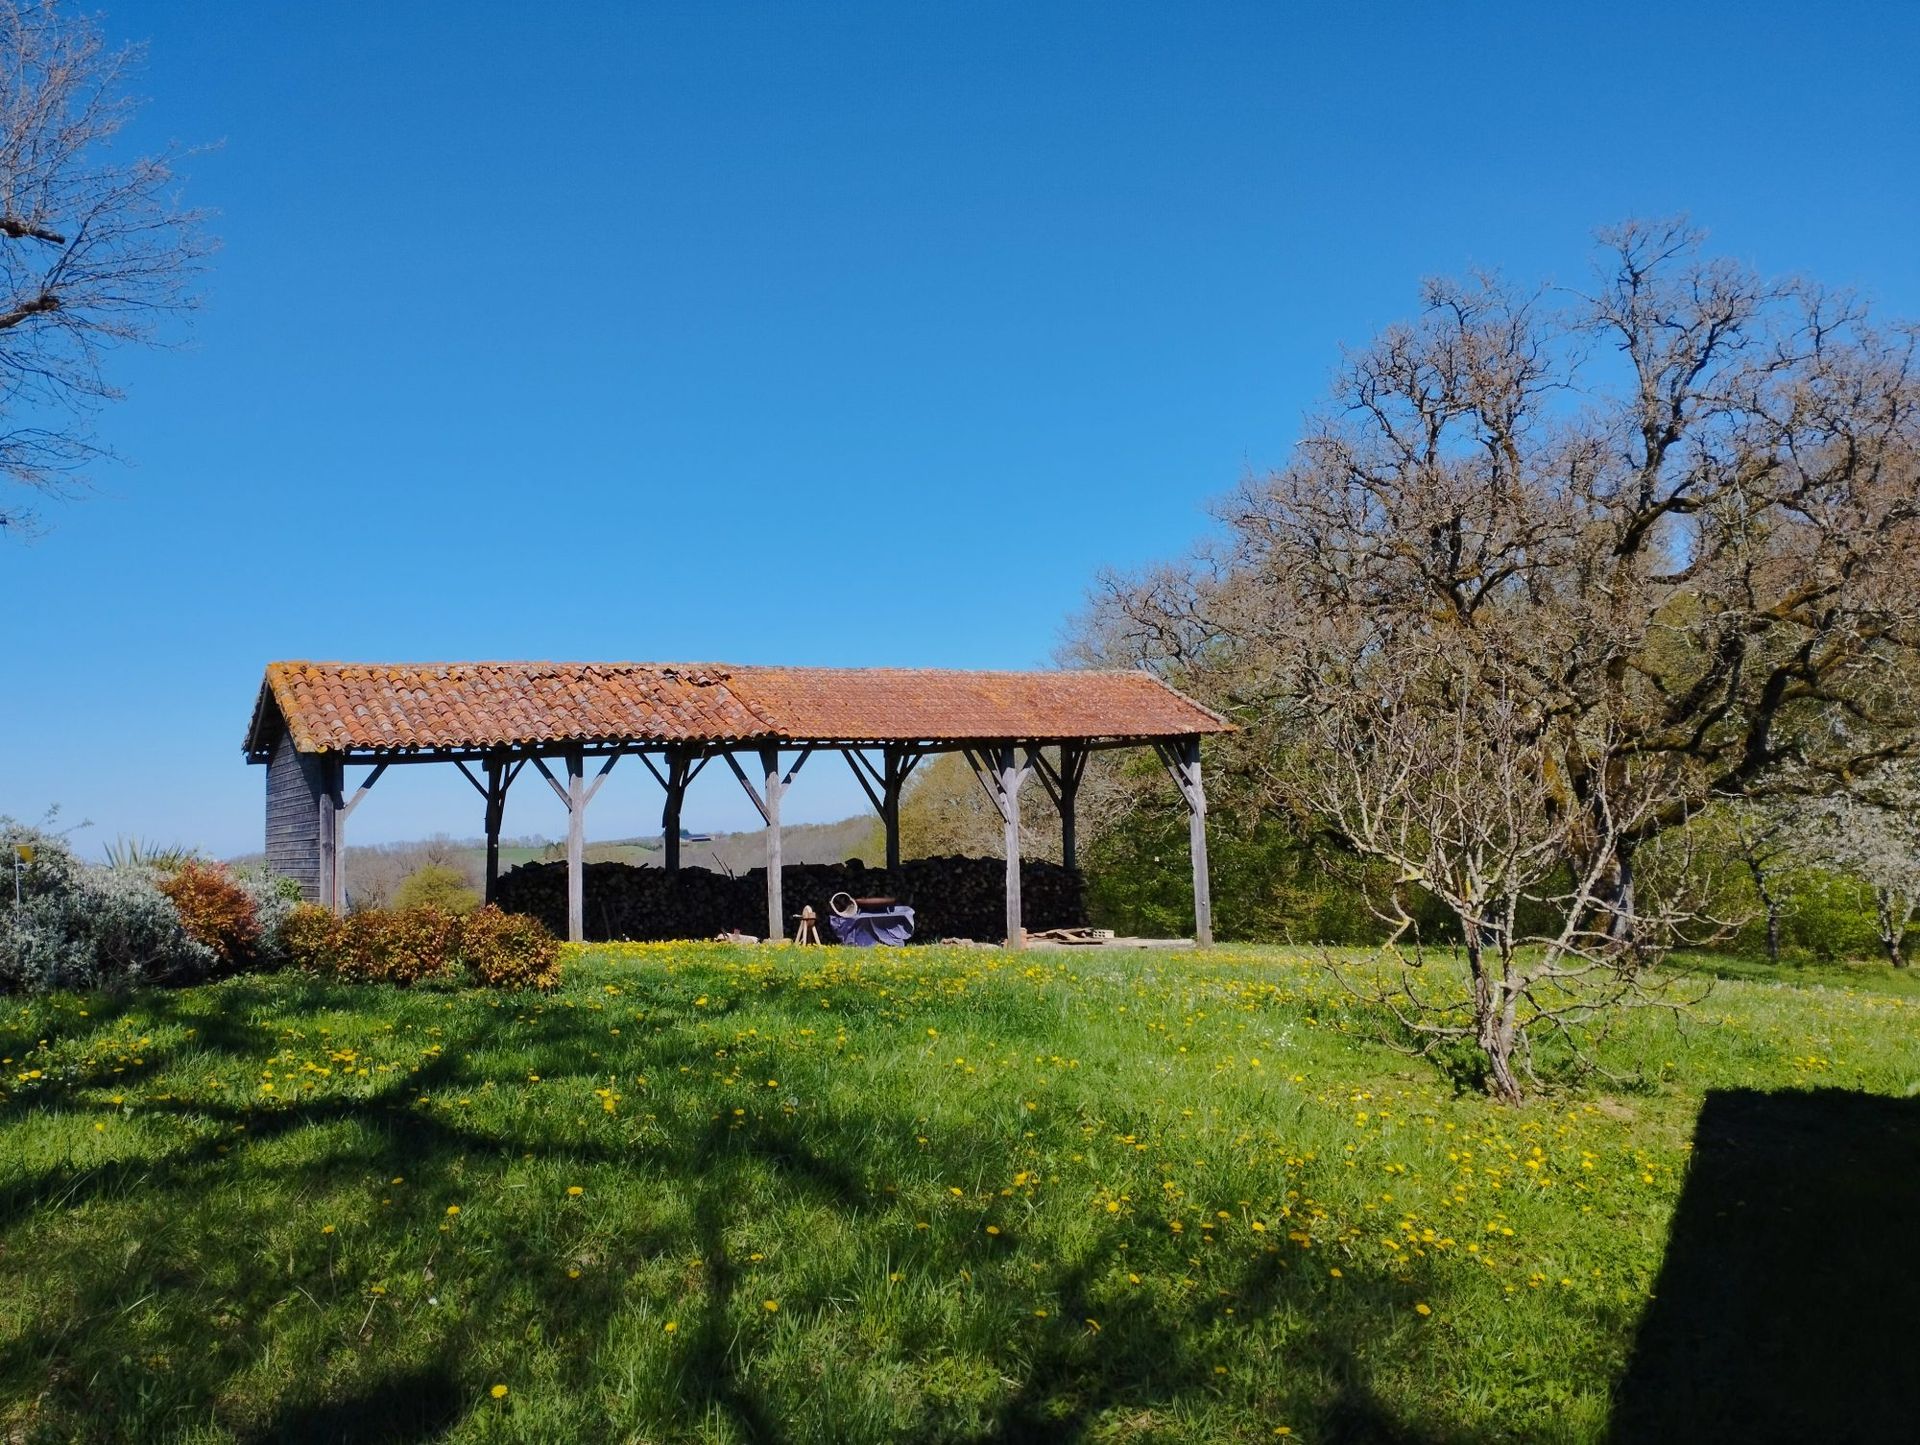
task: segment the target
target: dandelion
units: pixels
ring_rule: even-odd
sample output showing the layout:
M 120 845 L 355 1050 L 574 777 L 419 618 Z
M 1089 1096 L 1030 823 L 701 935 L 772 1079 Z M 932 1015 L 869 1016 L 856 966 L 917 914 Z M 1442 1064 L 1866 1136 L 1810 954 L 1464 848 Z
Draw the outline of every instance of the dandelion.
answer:
M 763 1309 L 770 1313 L 777 1312 L 779 1305 L 778 1301 L 771 1299 L 763 1301 Z
M 677 1331 L 677 1321 L 667 1321 L 663 1327 L 663 1332 L 670 1334 Z
M 584 1191 L 582 1186 L 576 1185 L 570 1185 L 567 1190 L 567 1194 L 571 1197 L 579 1197 L 583 1195 Z
M 491 1387 L 490 1394 L 493 1399 L 498 1400 L 506 1398 L 509 1393 L 509 1387 L 503 1383 L 497 1383 Z
M 335 1233 L 335 1227 L 332 1223 L 323 1226 L 320 1232 L 324 1235 L 331 1235 Z
M 998 1226 L 990 1224 L 986 1226 L 985 1231 L 989 1236 L 997 1236 L 1001 1232 Z
M 1419 1302 L 1414 1306 L 1416 1313 L 1424 1317 L 1431 1315 L 1431 1308 L 1424 1302 Z
M 446 1214 L 450 1217 L 457 1216 L 461 1213 L 461 1206 L 457 1205 L 449 1205 L 446 1210 Z
M 1329 1270 L 1330 1277 L 1335 1278 L 1343 1278 L 1343 1272 L 1339 1267 L 1334 1267 Z

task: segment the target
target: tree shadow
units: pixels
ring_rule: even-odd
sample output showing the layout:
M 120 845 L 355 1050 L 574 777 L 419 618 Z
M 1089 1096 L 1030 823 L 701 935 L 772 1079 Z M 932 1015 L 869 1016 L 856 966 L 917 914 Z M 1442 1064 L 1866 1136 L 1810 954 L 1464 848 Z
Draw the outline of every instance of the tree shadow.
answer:
M 1835 1090 L 1771 1093 L 1735 1090 L 1710 1092 L 1697 1122 L 1693 1162 L 1672 1224 L 1665 1259 L 1624 1376 L 1616 1387 L 1610 1438 L 1618 1445 L 1665 1441 L 1768 1441 L 1875 1442 L 1914 1438 L 1920 1419 L 1920 1373 L 1912 1359 L 1911 1331 L 1920 1313 L 1920 1271 L 1913 1266 L 1914 1240 L 1920 1237 L 1920 1102 Z
M 242 1437 L 250 1441 L 309 1442 L 313 1445 L 402 1445 L 442 1438 L 469 1409 L 471 1403 L 453 1374 L 438 1368 L 424 1368 L 384 1378 L 362 1392 L 346 1398 L 287 1405 L 257 1432 Z

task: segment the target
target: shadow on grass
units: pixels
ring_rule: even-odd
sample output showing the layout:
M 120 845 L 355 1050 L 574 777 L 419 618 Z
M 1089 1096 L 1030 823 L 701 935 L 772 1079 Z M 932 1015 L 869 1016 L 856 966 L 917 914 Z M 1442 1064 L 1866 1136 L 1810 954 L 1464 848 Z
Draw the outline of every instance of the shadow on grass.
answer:
M 389 1376 L 360 1393 L 324 1403 L 286 1406 L 252 1439 L 302 1445 L 404 1445 L 441 1438 L 472 1405 L 456 1379 L 446 1371 L 429 1368 Z
M 1920 1102 L 1833 1090 L 1771 1093 L 1739 1090 L 1710 1092 L 1697 1122 L 1693 1163 L 1672 1225 L 1665 1259 L 1626 1372 L 1617 1387 L 1610 1437 L 1618 1445 L 1668 1441 L 1770 1441 L 1873 1442 L 1913 1439 L 1920 1420 L 1920 1371 L 1913 1366 L 1912 1329 L 1920 1314 L 1920 1272 L 1913 1265 L 1914 1240 L 1920 1237 Z
M 155 1157 L 81 1170 L 57 1163 L 13 1179 L 0 1192 L 0 1232 L 38 1213 L 77 1210 L 97 1200 L 137 1201 L 157 1232 L 165 1219 L 188 1215 L 225 1170 L 254 1168 L 276 1197 L 319 1196 L 328 1180 L 362 1172 L 439 1178 L 456 1161 L 485 1174 L 528 1156 L 616 1166 L 633 1161 L 630 1146 L 575 1138 L 557 1141 L 511 1122 L 490 1130 L 415 1104 L 420 1095 L 480 1088 L 520 1050 L 535 1049 L 548 1079 L 601 1077 L 605 1020 L 554 1010 L 530 1033 L 505 1011 L 463 1022 L 460 1047 L 363 1096 L 325 1096 L 277 1104 L 179 1099 L 143 1107 L 207 1121 L 215 1130 Z M 1078 1440 L 1129 1418 L 1164 1424 L 1168 1413 L 1205 1405 L 1217 1389 L 1217 1346 L 1206 1344 L 1221 1295 L 1235 1297 L 1241 1322 L 1275 1311 L 1312 1322 L 1298 1334 L 1294 1368 L 1325 1411 L 1319 1440 L 1439 1445 L 1444 1437 L 1418 1433 L 1371 1387 L 1367 1314 L 1324 1309 L 1324 1282 L 1269 1255 L 1215 1267 L 1212 1299 L 1144 1305 L 1123 1317 L 1094 1303 L 1099 1277 L 1123 1239 L 1098 1238 L 1074 1258 L 1054 1257 L 1031 1283 L 1058 1300 L 1053 1319 L 992 1363 L 1010 1389 L 982 1419 L 954 1420 L 928 1399 L 914 1435 L 991 1440 Z M 680 1423 L 719 1418 L 742 1439 L 773 1442 L 790 1432 L 788 1387 L 762 1383 L 739 1339 L 743 1277 L 726 1246 L 748 1179 L 776 1179 L 782 1193 L 825 1211 L 865 1211 L 875 1206 L 866 1152 L 874 1138 L 911 1136 L 911 1108 L 871 1101 L 853 1118 L 799 1120 L 771 1112 L 736 1125 L 716 1090 L 712 1114 L 648 1148 L 649 1164 L 686 1183 L 692 1196 L 691 1239 L 632 1232 L 614 1245 L 604 1276 L 623 1280 L 653 1257 L 691 1245 L 701 1261 L 702 1310 L 682 1339 L 689 1359 L 677 1382 Z M 0 1352 L 0 1390 L 40 1391 L 47 1421 L 59 1427 L 98 1418 L 101 1390 L 114 1389 L 131 1434 L 154 1425 L 157 1407 L 141 1398 L 131 1356 L 164 1350 L 208 1352 L 190 1397 L 195 1408 L 244 1370 L 258 1335 L 231 1347 L 207 1329 L 181 1336 L 186 1321 L 217 1307 L 251 1320 L 270 1320 L 296 1293 L 333 1310 L 358 1281 L 335 1282 L 319 1255 L 224 1286 L 216 1307 L 206 1266 L 157 1262 L 144 1255 L 131 1267 L 77 1273 L 72 1298 Z M 425 1441 L 483 1410 L 460 1335 L 404 1338 L 363 1321 L 340 1344 L 339 1370 L 319 1398 L 300 1385 L 257 1401 L 263 1415 L 228 1420 L 245 1439 Z M 557 1273 L 524 1284 L 538 1298 L 532 1312 L 564 1361 L 558 1386 L 589 1396 L 599 1387 L 597 1349 L 628 1302 L 621 1289 L 568 1284 Z M 648 1067 L 666 1077 L 716 1072 L 713 1034 L 691 1029 L 654 1038 Z M 238 1008 L 226 1022 L 205 1026 L 203 1044 L 251 1063 L 275 1043 L 277 1029 L 246 1023 Z M 248 1166 L 244 1156 L 292 1132 L 351 1124 L 307 1155 Z M 485 1278 L 471 1304 L 480 1319 L 525 1276 L 504 1268 Z M 942 1175 L 963 1176 L 973 1164 L 966 1135 L 932 1161 Z M 538 1251 L 513 1226 L 501 1226 L 500 1259 L 527 1259 Z M 281 1009 L 320 1012 L 335 998 L 319 991 Z M 1373 1282 L 1410 1307 L 1410 1283 Z M 1095 1312 L 1107 1316 L 1096 1338 L 1083 1321 Z M 941 1350 L 938 1338 L 900 1348 Z M 158 1310 L 129 1313 L 158 1297 Z

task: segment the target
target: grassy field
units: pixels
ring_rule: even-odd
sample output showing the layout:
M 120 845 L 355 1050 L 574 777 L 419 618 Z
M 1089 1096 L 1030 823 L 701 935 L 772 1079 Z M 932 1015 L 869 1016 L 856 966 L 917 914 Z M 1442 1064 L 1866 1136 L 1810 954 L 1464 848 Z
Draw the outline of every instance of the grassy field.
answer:
M 193 991 L 0 1003 L 0 1439 L 890 1440 L 931 1439 L 1550 1441 L 1680 1437 L 1621 1425 L 1678 1408 L 1672 1350 L 1706 1349 L 1701 1322 L 1782 1299 L 1765 1258 L 1726 1261 L 1716 1240 L 1807 1240 L 1829 1275 L 1778 1260 L 1788 1299 L 1831 1297 L 1833 1277 L 1905 1238 L 1883 1269 L 1896 1304 L 1911 1293 L 1913 1171 L 1874 1220 L 1883 1175 L 1917 1168 L 1908 1109 L 1920 1084 L 1920 989 L 1883 969 L 1723 978 L 1688 1022 L 1641 1016 L 1610 1049 L 1609 1066 L 1638 1082 L 1549 1092 L 1518 1111 L 1495 1107 L 1374 1041 L 1311 956 L 1275 949 L 1108 956 L 921 950 L 867 953 L 650 945 L 577 952 L 559 993 L 543 997 L 329 987 L 294 978 L 243 979 Z M 1755 1189 L 1736 1148 L 1720 1201 L 1687 1184 L 1695 1135 L 1710 1115 L 1768 1148 L 1775 1107 L 1794 1112 Z M 1792 1155 L 1863 1127 L 1871 1148 L 1804 1170 Z M 1802 1213 L 1742 1231 L 1749 1196 Z M 1804 1315 L 1791 1322 L 1816 1366 L 1829 1355 Z

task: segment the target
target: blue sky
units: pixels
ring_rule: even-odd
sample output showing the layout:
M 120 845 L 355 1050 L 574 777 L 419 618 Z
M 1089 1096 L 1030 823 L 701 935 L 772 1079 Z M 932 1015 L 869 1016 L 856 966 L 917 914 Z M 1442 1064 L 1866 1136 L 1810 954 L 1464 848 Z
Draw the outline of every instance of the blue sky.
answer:
M 1688 211 L 1729 254 L 1867 290 L 1892 314 L 1920 315 L 1919 7 L 1824 5 L 288 5 L 106 1 L 109 34 L 149 43 L 140 140 L 219 144 L 190 162 L 189 197 L 220 212 L 204 307 L 176 350 L 116 358 L 127 399 L 101 417 L 102 436 L 128 458 L 32 546 L 0 541 L 9 619 L 0 651 L 0 811 L 33 818 L 56 801 L 91 849 L 122 834 L 231 852 L 259 847 L 263 780 L 238 749 L 263 663 L 285 657 L 402 660 L 527 657 L 1015 667 L 1045 664 L 1096 570 L 1178 552 L 1203 528 L 1206 499 L 1284 455 L 1339 354 L 1413 308 L 1419 277 L 1486 264 L 1525 278 L 1579 280 L 1593 227 L 1630 215 Z M 478 798 L 448 769 L 394 770 L 353 817 L 356 841 L 478 832 Z M 657 828 L 657 791 L 641 769 L 617 769 L 593 807 L 591 835 Z M 845 772 L 816 760 L 791 795 L 790 816 L 842 817 L 861 802 Z M 693 826 L 748 827 L 746 802 L 720 772 L 689 803 Z M 509 833 L 558 832 L 558 803 L 529 785 L 509 802 Z

